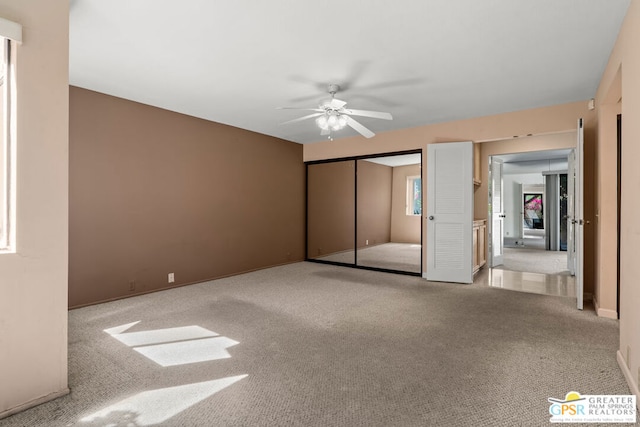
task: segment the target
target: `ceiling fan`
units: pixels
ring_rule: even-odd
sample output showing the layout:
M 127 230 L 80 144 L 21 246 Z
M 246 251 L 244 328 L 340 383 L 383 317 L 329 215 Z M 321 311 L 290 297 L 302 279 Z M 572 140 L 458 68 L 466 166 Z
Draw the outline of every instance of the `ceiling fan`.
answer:
M 335 94 L 340 90 L 340 86 L 336 84 L 329 84 L 328 91 L 331 96 L 330 99 L 322 101 L 318 108 L 277 107 L 280 109 L 290 109 L 306 111 L 313 111 L 313 113 L 302 117 L 287 121 L 281 124 L 288 124 L 314 118 L 317 125 L 321 130 L 320 134 L 332 140 L 331 131 L 337 131 L 347 126 L 351 127 L 363 136 L 367 138 L 372 138 L 375 134 L 370 130 L 350 116 L 357 116 L 388 120 L 392 120 L 392 114 L 385 112 L 369 111 L 365 110 L 347 109 L 345 101 L 335 98 Z

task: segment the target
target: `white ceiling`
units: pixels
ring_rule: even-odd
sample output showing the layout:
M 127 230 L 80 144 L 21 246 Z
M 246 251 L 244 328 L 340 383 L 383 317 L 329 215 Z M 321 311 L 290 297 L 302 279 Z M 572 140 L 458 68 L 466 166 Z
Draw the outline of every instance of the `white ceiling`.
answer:
M 312 120 L 286 125 L 278 124 L 305 113 L 275 108 L 280 106 L 313 107 L 324 97 L 327 83 L 341 84 L 345 90 L 337 95 L 352 108 L 391 112 L 394 121 L 361 118 L 361 122 L 376 133 L 397 129 L 589 99 L 595 92 L 630 0 L 406 0 L 399 2 L 368 0 L 306 2 L 298 0 L 246 0 L 224 1 L 196 0 L 71 0 L 70 21 L 70 84 L 300 143 L 324 140 Z M 335 134 L 334 138 L 357 135 L 350 128 Z
M 421 164 L 421 154 L 417 153 L 412 154 L 405 154 L 390 156 L 369 158 L 365 160 L 370 162 L 388 166 L 393 167 Z

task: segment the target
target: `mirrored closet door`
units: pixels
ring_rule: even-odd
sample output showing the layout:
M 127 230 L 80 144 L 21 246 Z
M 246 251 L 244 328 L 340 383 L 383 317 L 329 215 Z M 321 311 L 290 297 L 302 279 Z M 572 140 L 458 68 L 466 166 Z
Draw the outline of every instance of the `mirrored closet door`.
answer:
M 307 163 L 307 260 L 350 266 L 374 270 L 420 275 L 422 270 L 422 182 L 421 151 L 408 152 Z

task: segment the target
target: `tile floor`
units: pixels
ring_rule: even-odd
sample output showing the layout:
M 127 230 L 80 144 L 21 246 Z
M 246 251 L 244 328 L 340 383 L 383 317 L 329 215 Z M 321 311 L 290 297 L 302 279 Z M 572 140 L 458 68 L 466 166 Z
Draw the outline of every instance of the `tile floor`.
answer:
M 523 292 L 576 298 L 576 292 L 575 277 L 565 275 L 543 274 L 489 268 L 484 267 L 477 275 L 473 283 L 476 284 Z

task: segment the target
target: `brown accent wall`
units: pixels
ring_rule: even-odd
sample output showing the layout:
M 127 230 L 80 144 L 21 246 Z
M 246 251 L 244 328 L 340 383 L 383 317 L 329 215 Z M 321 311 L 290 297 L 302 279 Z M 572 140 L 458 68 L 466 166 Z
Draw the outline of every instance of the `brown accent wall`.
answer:
M 408 243 L 421 244 L 421 215 L 406 215 L 407 201 L 407 176 L 421 176 L 421 165 L 409 165 L 407 166 L 399 166 L 393 168 L 393 186 L 392 209 L 391 236 L 391 241 L 399 243 Z M 422 188 L 426 188 L 424 180 Z
M 70 156 L 69 305 L 73 307 L 216 278 L 304 259 L 304 169 L 301 145 L 75 87 L 70 87 Z M 175 283 L 168 284 L 168 273 L 175 273 Z
M 358 248 L 386 243 L 390 242 L 391 224 L 392 182 L 393 176 L 391 167 L 363 160 L 358 160 L 357 182 L 358 187 L 357 198 L 357 206 Z
M 353 250 L 357 214 L 358 248 L 390 242 L 392 171 L 391 167 L 357 159 L 357 196 L 356 187 L 355 160 L 348 160 L 308 165 L 308 258 L 317 258 L 331 254 Z M 355 259 L 346 259 L 343 261 L 353 263 Z
M 354 249 L 355 223 L 355 160 L 308 165 L 308 203 L 307 207 L 308 215 L 308 244 L 307 248 L 309 259 Z

